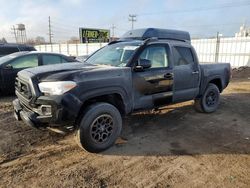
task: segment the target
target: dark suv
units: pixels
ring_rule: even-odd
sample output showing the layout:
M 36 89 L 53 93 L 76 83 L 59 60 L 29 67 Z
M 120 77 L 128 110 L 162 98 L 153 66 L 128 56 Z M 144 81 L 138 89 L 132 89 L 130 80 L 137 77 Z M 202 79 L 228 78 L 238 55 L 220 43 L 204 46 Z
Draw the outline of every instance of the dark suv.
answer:
M 22 44 L 12 44 L 8 43 L 4 44 L 6 43 L 2 44 L 0 42 L 0 57 L 11 54 L 16 52 L 25 51 L 36 51 L 36 50 L 33 46 Z

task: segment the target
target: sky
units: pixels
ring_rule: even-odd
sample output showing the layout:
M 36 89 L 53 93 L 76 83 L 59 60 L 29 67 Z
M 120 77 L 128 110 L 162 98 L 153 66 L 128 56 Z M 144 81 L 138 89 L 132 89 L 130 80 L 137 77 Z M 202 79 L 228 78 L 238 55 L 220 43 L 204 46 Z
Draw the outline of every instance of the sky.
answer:
M 53 37 L 52 42 L 62 42 L 74 37 L 79 37 L 79 27 L 90 28 L 94 28 L 111 29 L 112 25 L 115 25 L 114 34 L 118 37 L 127 31 L 131 29 L 131 22 L 128 21 L 128 15 L 133 14 L 137 15 L 137 20 L 134 24 L 134 28 L 156 27 L 159 28 L 176 29 L 189 31 L 192 37 L 198 37 L 203 38 L 215 36 L 218 31 L 224 36 L 233 36 L 238 31 L 240 26 L 244 23 L 250 27 L 250 0 L 211 0 L 207 1 L 201 0 L 107 0 L 103 1 L 99 0 L 8 0 L 0 0 L 0 38 L 5 37 L 10 42 L 14 42 L 14 35 L 11 26 L 21 23 L 26 25 L 27 38 L 34 38 L 38 36 L 43 36 L 48 42 L 48 18 L 50 15 Z

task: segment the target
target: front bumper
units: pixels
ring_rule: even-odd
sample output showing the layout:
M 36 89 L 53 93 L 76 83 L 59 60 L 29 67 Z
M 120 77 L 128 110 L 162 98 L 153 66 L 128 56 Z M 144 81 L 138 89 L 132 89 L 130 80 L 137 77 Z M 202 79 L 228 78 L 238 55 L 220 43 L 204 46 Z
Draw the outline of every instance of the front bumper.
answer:
M 27 125 L 38 128 L 38 122 L 36 121 L 36 117 L 37 117 L 35 113 L 29 112 L 22 109 L 24 108 L 22 108 L 18 99 L 17 99 L 13 101 L 14 111 L 14 118 L 15 116 L 16 120 L 20 121 L 21 120 L 27 124 Z
M 13 102 L 14 110 L 14 115 L 17 120 L 21 120 L 30 126 L 38 128 L 47 127 L 51 127 L 66 126 L 73 125 L 77 117 L 81 107 L 82 103 L 77 98 L 69 94 L 62 96 L 42 96 L 37 98 L 36 103 L 32 105 L 26 104 L 20 100 L 16 98 Z M 44 113 L 43 107 L 49 107 L 49 112 Z M 34 106 L 36 107 L 30 107 Z

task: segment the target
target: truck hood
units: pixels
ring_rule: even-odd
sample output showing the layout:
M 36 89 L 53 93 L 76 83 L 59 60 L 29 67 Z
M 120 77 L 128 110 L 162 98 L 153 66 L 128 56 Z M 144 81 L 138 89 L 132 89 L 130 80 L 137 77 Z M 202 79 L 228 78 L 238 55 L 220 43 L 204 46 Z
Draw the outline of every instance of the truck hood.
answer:
M 80 76 L 82 77 L 83 73 L 86 76 L 94 72 L 109 72 L 110 70 L 117 69 L 123 69 L 120 67 L 114 67 L 106 65 L 96 65 L 84 63 L 66 63 L 62 64 L 59 64 L 42 66 L 33 68 L 26 69 L 22 71 L 21 71 L 17 74 L 26 74 L 33 75 L 32 77 L 34 77 L 39 81 L 56 81 L 61 80 L 59 81 L 68 80 L 73 80 Z

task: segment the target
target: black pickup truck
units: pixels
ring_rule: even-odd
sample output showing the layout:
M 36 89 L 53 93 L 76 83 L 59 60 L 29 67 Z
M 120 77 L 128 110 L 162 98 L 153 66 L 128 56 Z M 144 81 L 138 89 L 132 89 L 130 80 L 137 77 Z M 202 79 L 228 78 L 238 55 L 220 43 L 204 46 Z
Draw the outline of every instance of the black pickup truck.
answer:
M 108 148 L 114 144 L 122 129 L 122 117 L 133 112 L 149 109 L 153 109 L 164 105 L 191 100 L 195 101 L 195 107 L 198 111 L 209 113 L 214 112 L 218 107 L 219 103 L 220 93 L 225 89 L 229 82 L 231 75 L 231 69 L 230 64 L 223 63 L 207 64 L 200 65 L 195 51 L 190 42 L 190 36 L 188 32 L 153 28 L 143 29 L 131 30 L 118 40 L 110 43 L 93 54 L 83 64 L 75 63 L 40 67 L 27 69 L 19 72 L 16 81 L 16 95 L 19 98 L 13 101 L 15 112 L 15 116 L 17 120 L 23 120 L 27 124 L 37 128 L 66 128 L 75 130 L 77 140 L 82 147 L 91 152 L 99 152 Z

